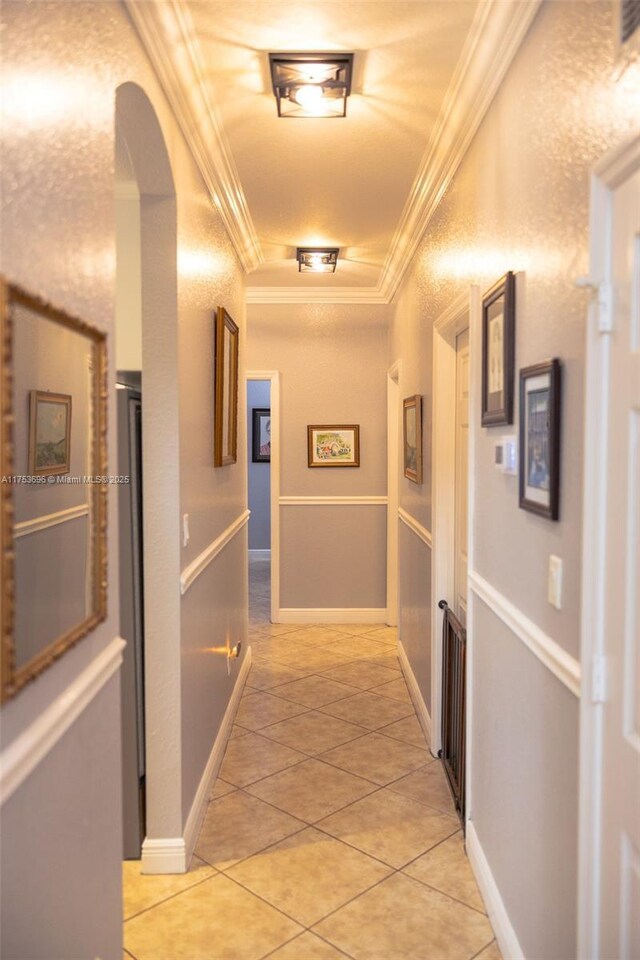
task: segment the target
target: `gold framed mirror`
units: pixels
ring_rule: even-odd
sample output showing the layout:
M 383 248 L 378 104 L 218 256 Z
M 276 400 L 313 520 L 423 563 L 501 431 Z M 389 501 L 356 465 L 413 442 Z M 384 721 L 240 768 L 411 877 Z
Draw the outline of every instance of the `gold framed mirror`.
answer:
M 106 570 L 107 470 L 107 354 L 105 334 L 0 278 L 1 419 L 0 432 L 0 517 L 2 586 L 0 592 L 1 652 L 0 703 L 12 697 L 106 618 L 107 590 Z

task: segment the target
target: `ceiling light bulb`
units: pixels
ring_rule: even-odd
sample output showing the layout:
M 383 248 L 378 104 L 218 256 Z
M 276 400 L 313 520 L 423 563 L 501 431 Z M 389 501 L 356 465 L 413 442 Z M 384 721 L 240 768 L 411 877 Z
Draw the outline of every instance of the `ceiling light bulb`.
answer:
M 298 88 L 295 94 L 295 99 L 298 104 L 305 109 L 311 111 L 316 111 L 321 109 L 321 103 L 323 95 L 322 87 L 318 85 L 306 84 Z
M 309 265 L 313 271 L 321 271 L 323 266 L 323 260 L 322 255 L 318 254 L 312 254 L 309 258 Z

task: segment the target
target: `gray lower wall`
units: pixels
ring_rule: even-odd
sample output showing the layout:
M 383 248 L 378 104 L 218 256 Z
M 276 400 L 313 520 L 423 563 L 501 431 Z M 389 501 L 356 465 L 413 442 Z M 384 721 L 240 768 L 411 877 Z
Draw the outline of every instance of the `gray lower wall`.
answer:
M 121 812 L 119 770 L 120 679 L 116 673 L 64 736 L 2 807 L 2 843 L 0 851 L 2 882 L 0 955 L 6 960 L 122 960 L 121 841 Z M 105 851 L 104 838 L 109 836 L 109 846 Z M 99 762 L 91 763 L 89 757 L 94 754 Z
M 578 827 L 578 762 L 579 700 L 545 667 L 481 600 L 473 596 L 474 624 L 473 657 L 473 716 L 471 796 L 471 819 L 526 958 L 565 960 L 576 957 L 577 845 Z
M 398 540 L 399 552 L 398 592 L 399 602 L 399 634 L 402 644 L 411 666 L 427 709 L 431 712 L 431 549 L 411 530 L 403 522 L 399 522 Z
M 386 507 L 382 505 L 351 506 L 337 505 L 282 505 L 280 513 L 280 553 L 286 560 L 287 576 L 281 586 L 280 604 L 282 608 L 386 608 Z

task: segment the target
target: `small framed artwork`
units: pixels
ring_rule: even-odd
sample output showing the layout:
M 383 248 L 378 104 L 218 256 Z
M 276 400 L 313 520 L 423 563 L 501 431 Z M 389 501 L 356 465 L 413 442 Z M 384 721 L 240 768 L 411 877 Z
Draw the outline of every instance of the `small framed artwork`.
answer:
M 519 503 L 520 507 L 553 520 L 559 519 L 560 444 L 561 392 L 561 367 L 558 358 L 550 360 L 520 370 L 520 412 Z
M 29 464 L 30 474 L 36 476 L 59 475 L 70 473 L 71 414 L 72 410 L 72 396 L 35 390 L 30 390 Z
M 252 414 L 252 462 L 270 462 L 271 444 L 271 416 L 269 408 L 254 408 Z
M 307 429 L 308 467 L 360 467 L 359 425 L 309 425 Z
M 215 394 L 214 417 L 214 467 L 237 463 L 237 406 L 238 384 L 238 327 L 223 307 L 218 307 L 215 328 Z
M 509 272 L 484 294 L 482 304 L 482 407 L 481 421 L 482 426 L 489 426 L 513 423 L 514 371 L 515 348 L 515 275 Z
M 403 439 L 404 461 L 404 476 L 418 485 L 423 481 L 422 443 L 422 395 L 414 395 L 403 400 Z

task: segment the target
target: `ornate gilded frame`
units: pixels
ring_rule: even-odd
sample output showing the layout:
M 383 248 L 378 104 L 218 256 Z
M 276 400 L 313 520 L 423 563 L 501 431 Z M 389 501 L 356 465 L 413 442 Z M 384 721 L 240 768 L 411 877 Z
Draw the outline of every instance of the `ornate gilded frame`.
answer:
M 215 368 L 214 439 L 214 467 L 226 466 L 237 462 L 237 432 L 239 329 L 224 307 L 220 306 L 217 311 L 215 326 L 214 364 Z M 230 356 L 226 357 L 225 344 L 225 331 L 229 333 Z M 226 450 L 224 444 L 225 424 L 227 429 L 227 443 Z M 227 369 L 230 376 L 225 376 Z
M 107 428 L 107 347 L 105 334 L 77 317 L 72 316 L 0 277 L 0 341 L 1 347 L 0 424 L 0 567 L 2 575 L 0 618 L 0 704 L 11 698 L 105 619 L 107 608 Z M 6 478 L 13 476 L 14 464 L 13 434 L 14 414 L 12 407 L 14 308 L 17 304 L 89 339 L 92 347 L 92 383 L 91 452 L 92 474 L 94 478 L 105 478 L 103 482 L 93 482 L 90 486 L 90 530 L 92 575 L 91 580 L 92 608 L 88 616 L 52 642 L 22 667 L 16 669 L 15 638 L 15 559 L 13 530 L 14 512 L 12 482 Z

